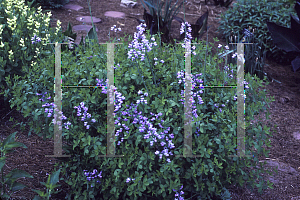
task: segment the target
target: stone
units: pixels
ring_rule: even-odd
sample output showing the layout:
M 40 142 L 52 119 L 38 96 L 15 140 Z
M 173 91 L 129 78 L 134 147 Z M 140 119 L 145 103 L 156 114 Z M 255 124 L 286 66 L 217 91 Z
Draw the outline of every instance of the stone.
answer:
M 265 162 L 267 163 L 263 166 L 266 167 L 270 167 L 271 169 L 272 170 L 268 169 L 268 171 L 272 171 L 278 167 L 278 172 L 278 176 L 274 171 L 274 175 L 273 173 L 272 176 L 268 174 L 263 174 L 264 178 L 267 178 L 264 180 L 268 180 L 271 182 L 275 184 L 281 184 L 285 181 L 287 181 L 293 177 L 299 177 L 299 173 L 297 170 L 285 163 L 272 159 L 273 160 L 261 160 L 258 162 Z M 284 175 L 284 179 L 280 178 L 281 176 L 279 173 L 283 173 Z M 260 168 L 260 166 L 256 166 L 256 168 Z M 253 169 L 251 166 L 250 169 Z
M 65 9 L 69 9 L 78 11 L 84 7 L 78 6 L 80 5 L 71 4 L 67 4 L 62 7 Z
M 120 6 L 128 8 L 134 8 L 137 4 L 138 3 L 130 0 L 121 0 L 121 2 Z
M 108 11 L 103 14 L 107 17 L 118 18 L 124 18 L 125 16 L 126 15 L 122 12 L 112 11 Z
M 88 32 L 92 27 L 92 25 L 75 25 L 74 27 L 73 25 L 73 30 L 76 31 L 87 31 Z M 98 31 L 97 27 L 96 30 L 97 31 Z
M 290 101 L 290 99 L 287 95 L 286 97 L 280 97 L 279 102 L 282 102 L 280 103 L 284 104 Z
M 278 162 L 273 160 L 267 160 L 266 163 L 266 165 L 272 167 L 276 167 L 274 168 L 278 167 L 278 171 L 281 171 L 285 173 L 290 174 L 294 176 L 298 176 L 299 174 L 299 172 L 290 166 L 282 162 Z
M 78 16 L 80 17 L 76 17 L 76 20 L 81 22 L 88 23 L 92 23 L 91 18 L 91 16 Z M 100 18 L 92 17 L 93 21 L 93 23 L 97 23 L 101 22 L 101 19 Z
M 293 136 L 296 140 L 300 140 L 300 132 L 299 131 L 297 132 L 293 132 Z
M 291 200 L 300 200 L 300 196 L 296 197 L 292 197 Z

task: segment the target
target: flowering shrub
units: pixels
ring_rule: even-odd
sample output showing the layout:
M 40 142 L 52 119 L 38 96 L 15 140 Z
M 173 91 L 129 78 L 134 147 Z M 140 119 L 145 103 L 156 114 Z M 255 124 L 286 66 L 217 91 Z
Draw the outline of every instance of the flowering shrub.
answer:
M 107 107 L 107 82 L 103 85 L 103 80 L 107 80 L 106 48 L 90 48 L 94 51 L 80 51 L 81 58 L 77 61 L 67 52 L 62 52 L 62 85 L 98 86 L 95 88 L 62 88 L 62 119 L 49 120 L 54 109 L 53 103 L 53 55 L 39 59 L 39 64 L 32 65 L 32 69 L 27 69 L 25 77 L 14 76 L 14 82 L 8 78 L 7 82 L 13 93 L 11 103 L 26 116 L 31 117 L 28 124 L 37 135 L 53 139 L 53 123 L 61 122 L 63 137 L 69 144 L 62 146 L 67 155 L 71 155 L 70 159 L 63 158 L 56 166 L 60 166 L 63 178 L 72 188 L 69 199 L 169 199 L 195 196 L 207 199 L 226 191 L 227 185 L 238 183 L 254 187 L 255 180 L 251 179 L 256 172 L 244 173 L 242 167 L 255 166 L 259 163 L 257 158 L 263 153 L 261 143 L 269 140 L 260 141 L 259 145 L 254 145 L 258 152 L 250 152 L 254 138 L 266 138 L 265 134 L 269 134 L 268 129 L 249 125 L 248 121 L 258 112 L 265 108 L 267 100 L 263 91 L 258 94 L 254 92 L 262 83 L 248 74 L 244 77 L 250 87 L 246 87 L 245 103 L 246 139 L 246 155 L 250 154 L 254 156 L 244 159 L 227 157 L 235 153 L 236 141 L 232 139 L 236 134 L 236 96 L 233 88 L 204 88 L 203 85 L 224 85 L 224 81 L 231 85 L 236 84 L 236 80 L 228 78 L 230 74 L 222 75 L 219 69 L 214 68 L 219 56 L 206 55 L 209 61 L 206 68 L 199 63 L 205 57 L 206 47 L 209 54 L 211 48 L 200 43 L 192 57 L 192 87 L 193 143 L 193 154 L 202 157 L 175 157 L 183 154 L 184 127 L 184 72 L 185 66 L 183 53 L 186 49 L 180 48 L 158 53 L 158 48 L 155 44 L 155 36 L 149 43 L 149 35 L 144 36 L 139 25 L 139 32 L 130 45 L 123 40 L 124 46 L 118 45 L 114 57 L 118 67 L 115 67 L 115 125 L 116 129 L 115 140 L 116 155 L 125 155 L 121 157 L 97 157 L 106 154 L 107 136 L 107 117 L 105 111 Z M 101 174 L 98 181 L 89 180 L 85 173 L 97 171 Z M 232 70 L 232 76 L 236 75 L 236 66 L 230 65 L 228 71 Z M 68 120 L 63 127 L 62 120 Z M 257 172 L 263 173 L 263 166 Z M 267 186 L 261 183 L 260 189 Z M 38 97 L 44 93 L 44 98 Z

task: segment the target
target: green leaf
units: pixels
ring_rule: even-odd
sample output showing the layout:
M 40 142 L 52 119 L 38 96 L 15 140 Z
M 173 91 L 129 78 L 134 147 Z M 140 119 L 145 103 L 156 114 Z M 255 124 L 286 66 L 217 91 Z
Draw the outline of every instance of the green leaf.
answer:
M 6 157 L 1 157 L 0 160 L 0 170 L 2 170 L 2 169 L 5 164 Z
M 20 183 L 16 182 L 14 182 L 10 190 L 12 191 L 10 192 L 14 192 L 20 190 L 22 190 L 25 186 L 26 188 L 26 186 Z
M 24 59 L 28 60 L 26 61 L 31 61 L 32 60 L 32 56 L 30 56 Z
M 99 43 L 98 40 L 98 38 L 95 26 L 93 23 L 93 28 L 90 29 L 88 33 L 88 34 L 85 39 L 90 41 L 91 44 L 93 44 L 92 40 L 94 40 L 92 39 L 96 40 L 97 43 Z
M 84 153 L 85 155 L 89 153 L 89 149 L 88 151 L 87 147 L 84 151 Z
M 6 138 L 1 144 L 2 147 L 4 147 L 8 144 L 14 141 L 15 136 L 17 132 L 15 132 L 13 133 Z
M 119 159 L 118 165 L 120 169 L 124 163 L 123 161 L 122 163 L 122 159 Z
M 116 169 L 114 172 L 114 176 L 118 177 L 119 173 L 123 171 L 120 169 Z
M 52 185 L 56 184 L 59 180 L 59 176 L 61 169 L 58 169 L 60 170 L 53 172 L 50 176 L 49 174 L 50 178 L 50 184 L 54 184 Z M 54 188 L 49 188 L 52 189 Z
M 93 104 L 96 104 L 95 96 L 92 96 L 91 99 L 90 99 Z
M 131 79 L 135 80 L 136 78 L 137 80 L 137 75 L 136 74 L 132 74 L 131 77 Z
M 200 132 L 203 133 L 204 133 L 203 126 L 200 125 Z
M 9 150 L 13 148 L 20 147 L 27 148 L 23 143 L 17 142 L 12 142 L 8 144 L 4 147 L 6 150 Z
M 50 176 L 48 176 L 47 183 L 43 182 L 40 182 L 40 184 L 41 184 L 47 187 L 47 188 L 51 186 L 50 185 L 48 182 L 50 181 Z
M 88 144 L 90 147 L 91 138 L 90 134 L 88 137 Z
M 140 141 L 141 141 L 141 137 L 143 136 L 139 135 L 138 134 L 136 141 L 135 140 L 135 144 L 137 147 Z
M 44 200 L 44 199 L 38 196 L 35 196 L 33 200 Z M 37 192 L 39 190 L 33 190 L 33 191 Z M 45 194 L 43 192 L 40 194 Z M 38 194 L 41 196 L 43 195 Z
M 25 171 L 17 169 L 13 169 L 12 171 L 8 173 L 5 177 L 8 177 L 14 179 L 22 178 L 24 177 L 33 178 L 33 176 L 32 176 L 28 173 Z
M 9 199 L 10 197 L 10 195 L 7 195 L 5 192 L 2 196 L 2 198 L 4 198 Z
M 49 190 L 50 188 L 51 192 L 52 194 L 54 191 L 54 189 L 61 186 L 62 185 L 54 184 L 50 184 Z M 52 192 L 52 191 L 53 191 L 53 192 Z

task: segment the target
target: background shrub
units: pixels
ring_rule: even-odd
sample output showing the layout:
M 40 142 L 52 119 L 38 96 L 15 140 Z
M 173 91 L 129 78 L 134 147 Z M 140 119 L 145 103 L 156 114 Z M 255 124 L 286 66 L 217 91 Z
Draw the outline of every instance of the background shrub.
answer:
M 254 43 L 261 43 L 263 44 L 259 47 L 263 50 L 267 50 L 266 57 L 275 61 L 282 64 L 289 64 L 297 55 L 294 53 L 287 53 L 284 51 L 279 49 L 274 45 L 266 24 L 269 21 L 285 27 L 290 28 L 290 13 L 295 15 L 296 13 L 292 6 L 291 8 L 288 0 L 273 1 L 267 0 L 240 0 L 233 4 L 233 9 L 229 9 L 223 14 L 221 14 L 218 30 L 224 40 L 230 37 L 239 36 L 243 35 L 243 29 L 250 29 L 251 33 L 254 28 Z M 260 57 L 263 56 L 261 51 Z
M 31 2 L 33 2 L 33 6 L 37 7 L 41 6 L 43 10 L 44 9 L 57 9 L 61 8 L 68 3 L 69 3 L 69 0 L 33 0 L 29 1 L 31 0 L 26 0 L 26 3 Z

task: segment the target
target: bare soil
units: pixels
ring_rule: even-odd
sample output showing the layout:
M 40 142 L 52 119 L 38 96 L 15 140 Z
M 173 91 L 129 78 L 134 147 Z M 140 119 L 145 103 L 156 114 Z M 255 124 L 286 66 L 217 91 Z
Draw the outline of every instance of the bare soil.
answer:
M 267 188 L 261 195 L 256 190 L 252 193 L 246 187 L 240 188 L 233 186 L 229 189 L 233 200 L 263 199 L 268 200 L 274 199 L 279 200 L 293 200 L 300 199 L 300 184 L 299 180 L 300 162 L 300 148 L 299 150 L 300 129 L 299 125 L 300 119 L 300 72 L 295 73 L 291 71 L 291 65 L 284 66 L 273 62 L 270 60 L 266 60 L 265 71 L 271 78 L 272 82 L 266 87 L 267 97 L 274 96 L 276 101 L 270 103 L 270 119 L 265 121 L 265 115 L 261 113 L 251 122 L 256 123 L 260 118 L 264 119 L 262 122 L 266 124 L 269 122 L 278 126 L 276 131 L 270 130 L 273 135 L 271 138 L 271 147 L 265 148 L 270 151 L 269 156 L 259 158 L 262 162 L 267 161 L 268 169 L 273 170 L 277 168 L 278 173 L 273 176 L 262 175 L 268 180 L 274 183 L 274 189 Z M 16 141 L 23 143 L 29 148 L 25 149 L 21 148 L 16 148 L 14 152 L 7 155 L 7 159 L 4 169 L 4 175 L 16 168 L 24 170 L 33 176 L 33 179 L 25 178 L 17 180 L 29 187 L 14 193 L 11 199 L 32 199 L 37 194 L 29 189 L 35 189 L 44 191 L 47 189 L 39 182 L 46 182 L 48 176 L 54 168 L 57 159 L 45 157 L 45 155 L 52 155 L 54 146 L 53 139 L 48 139 L 45 141 L 34 134 L 27 138 L 28 128 L 21 130 L 18 126 L 13 128 L 14 122 L 9 121 L 10 116 L 25 123 L 28 119 L 24 118 L 15 108 L 10 109 L 3 101 L 2 95 L 0 98 L 0 131 L 1 141 L 12 133 L 18 131 Z M 139 0 L 137 6 L 133 8 L 125 8 L 120 5 L 120 0 L 109 0 L 103 1 L 95 0 L 91 0 L 90 4 L 93 17 L 101 18 L 101 22 L 96 24 L 97 31 L 99 42 L 105 43 L 108 39 L 109 28 L 115 25 L 122 28 L 122 31 L 118 33 L 118 37 L 124 37 L 124 33 L 133 35 L 139 23 L 134 19 L 128 16 L 135 17 L 142 19 L 144 10 Z M 212 1 L 205 5 L 204 1 L 188 0 L 186 7 L 186 22 L 195 23 L 198 18 L 208 10 L 209 12 L 208 25 L 210 28 L 208 31 L 208 41 L 214 43 L 213 38 L 220 36 L 215 32 L 219 24 L 217 17 L 228 9 L 218 6 L 214 6 Z M 75 0 L 68 3 L 78 5 L 84 8 L 78 11 L 70 9 L 59 9 L 55 10 L 51 9 L 52 15 L 51 27 L 55 27 L 57 18 L 62 22 L 63 32 L 67 29 L 68 22 L 71 22 L 72 26 L 83 24 L 75 18 L 79 16 L 90 16 L 87 1 L 79 0 Z M 49 199 L 64 199 L 65 195 L 70 189 L 66 183 L 60 181 L 62 191 L 54 195 Z M 104 16 L 105 11 L 117 11 L 125 13 L 125 18 L 113 18 Z M 171 35 L 174 38 L 179 38 L 180 23 L 174 21 L 172 24 Z M 79 43 L 81 35 L 86 36 L 86 31 L 79 31 L 77 36 L 76 43 Z M 219 44 L 226 45 L 225 41 L 215 42 L 215 48 Z M 183 18 L 183 9 L 177 16 Z M 206 33 L 201 39 L 206 41 Z M 110 36 L 114 37 L 114 33 Z

